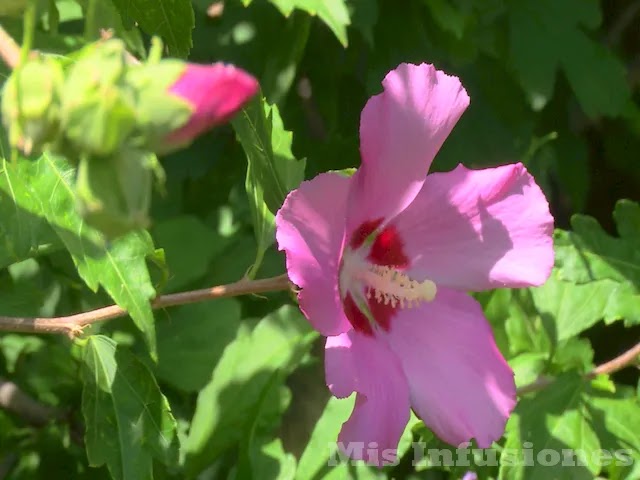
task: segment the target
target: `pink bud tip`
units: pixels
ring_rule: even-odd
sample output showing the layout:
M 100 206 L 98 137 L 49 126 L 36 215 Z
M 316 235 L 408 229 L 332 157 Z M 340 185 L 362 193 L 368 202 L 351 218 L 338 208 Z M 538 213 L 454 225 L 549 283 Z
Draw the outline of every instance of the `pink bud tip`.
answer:
M 176 96 L 190 104 L 193 108 L 193 112 L 188 122 L 184 125 L 170 134 L 166 139 L 167 143 L 175 145 L 189 142 L 205 131 L 228 120 L 252 97 L 257 93 L 259 86 L 255 78 L 241 69 L 221 63 L 210 65 L 187 64 L 185 70 L 177 80 L 169 89 L 169 93 Z

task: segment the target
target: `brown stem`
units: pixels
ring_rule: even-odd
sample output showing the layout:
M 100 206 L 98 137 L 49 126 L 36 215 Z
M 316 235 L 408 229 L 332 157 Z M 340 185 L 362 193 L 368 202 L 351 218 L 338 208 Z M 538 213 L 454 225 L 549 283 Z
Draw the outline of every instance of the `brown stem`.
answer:
M 49 318 L 15 317 L 0 316 L 0 331 L 14 331 L 32 333 L 65 334 L 72 337 L 81 333 L 84 327 L 97 322 L 125 316 L 127 312 L 116 304 L 102 308 L 69 316 Z M 257 280 L 242 279 L 234 283 L 203 289 L 158 296 L 151 304 L 154 309 L 193 303 L 219 298 L 286 290 L 291 288 L 287 275 L 283 274 L 279 276 Z M 585 380 L 594 379 L 597 375 L 614 373 L 634 363 L 640 356 L 640 342 L 616 358 L 596 367 L 584 375 Z M 546 388 L 556 380 L 551 377 L 543 376 L 531 383 L 517 389 L 517 395 L 520 396 Z
M 68 316 L 49 318 L 15 317 L 0 316 L 0 331 L 12 331 L 32 333 L 64 334 L 73 337 L 81 333 L 83 328 L 93 323 L 124 316 L 128 313 L 116 304 L 94 310 Z M 244 279 L 230 284 L 204 289 L 164 295 L 157 297 L 151 304 L 154 309 L 198 302 L 213 299 L 255 293 L 261 293 L 286 290 L 291 287 L 287 275 L 281 275 L 275 277 L 257 280 Z
M 619 44 L 622 37 L 626 29 L 630 26 L 634 24 L 635 17 L 640 13 L 640 1 L 636 1 L 628 4 L 614 21 L 606 37 L 605 43 L 610 47 Z
M 0 56 L 7 65 L 8 66 L 13 69 L 19 64 L 20 58 L 20 48 L 13 39 L 0 24 Z
M 640 343 L 637 344 L 617 357 L 609 361 L 598 366 L 586 375 L 587 379 L 592 379 L 601 374 L 611 374 L 616 372 L 627 366 L 628 366 L 639 360 L 640 356 Z
M 18 455 L 14 453 L 7 453 L 0 461 L 0 480 L 5 480 L 11 472 L 17 463 L 19 459 Z
M 43 426 L 50 420 L 61 415 L 55 408 L 40 403 L 25 393 L 14 383 L 0 378 L 0 407 L 15 414 L 28 423 L 34 426 Z
M 640 356 L 640 342 L 617 357 L 596 367 L 592 370 L 584 375 L 585 380 L 590 380 L 601 374 L 612 374 L 632 364 L 638 360 Z M 543 376 L 532 382 L 517 389 L 517 395 L 520 396 L 544 389 L 553 383 L 555 379 L 547 376 Z

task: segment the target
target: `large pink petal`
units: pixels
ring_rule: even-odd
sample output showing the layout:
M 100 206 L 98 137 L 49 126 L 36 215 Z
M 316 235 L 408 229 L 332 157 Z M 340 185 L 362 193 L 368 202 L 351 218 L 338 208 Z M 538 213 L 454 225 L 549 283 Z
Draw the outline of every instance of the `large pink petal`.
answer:
M 457 445 L 475 438 L 479 447 L 486 448 L 502 436 L 506 421 L 516 402 L 516 393 L 513 373 L 496 346 L 491 330 L 478 303 L 466 294 L 443 288 L 438 291 L 436 299 L 417 308 L 400 310 L 392 320 L 390 331 L 387 335 L 391 348 L 399 357 L 410 386 L 411 404 L 418 415 L 440 438 L 453 445 Z
M 341 399 L 357 391 L 356 403 L 352 415 L 344 424 L 338 439 L 343 452 L 355 459 L 364 460 L 368 463 L 380 466 L 385 462 L 393 461 L 399 440 L 408 421 L 410 413 L 408 385 L 397 357 L 389 348 L 384 341 L 352 331 L 327 339 L 325 354 L 326 383 L 334 395 Z
M 434 157 L 469 103 L 469 98 L 457 77 L 449 76 L 430 65 L 402 64 L 388 74 L 383 81 L 384 92 L 369 99 L 361 114 L 360 136 L 362 164 L 355 176 L 351 194 L 348 229 L 349 233 L 366 221 L 381 218 L 391 218 L 405 208 L 419 192 Z
M 519 287 L 543 284 L 549 276 L 554 260 L 552 235 L 553 223 L 546 197 L 522 164 L 513 164 L 495 168 L 473 171 L 461 165 L 449 173 L 435 173 L 428 176 L 421 191 L 412 204 L 392 222 L 401 235 L 405 253 L 409 259 L 412 274 L 419 279 L 426 277 L 442 285 L 462 290 L 480 290 L 498 287 Z
M 290 193 L 276 216 L 276 237 L 279 249 L 285 251 L 287 270 L 290 280 L 302 289 L 298 296 L 301 309 L 316 330 L 325 336 L 341 334 L 351 328 L 350 324 L 344 314 L 338 290 L 338 273 L 345 223 L 344 215 L 350 179 L 335 173 L 325 173 L 301 184 L 298 189 Z

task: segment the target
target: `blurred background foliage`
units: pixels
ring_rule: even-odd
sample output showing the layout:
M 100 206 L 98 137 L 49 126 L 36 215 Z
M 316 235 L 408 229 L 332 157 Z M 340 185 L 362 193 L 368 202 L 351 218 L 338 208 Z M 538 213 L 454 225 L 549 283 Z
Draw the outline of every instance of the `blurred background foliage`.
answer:
M 530 441 L 538 448 L 629 449 L 636 463 L 601 467 L 594 460 L 574 468 L 470 465 L 451 469 L 423 463 L 412 467 L 411 439 L 426 442 L 428 448 L 446 448 L 415 418 L 403 437 L 401 464 L 381 470 L 358 466 L 327 467 L 328 449 L 350 411 L 351 400 L 331 401 L 323 380 L 322 346 L 287 293 L 210 301 L 155 312 L 157 363 L 129 317 L 92 327 L 83 344 L 65 338 L 15 334 L 0 334 L 0 377 L 15 384 L 35 402 L 33 412 L 0 408 L 0 478 L 108 478 L 127 479 L 212 478 L 307 479 L 342 478 L 461 478 L 467 469 L 477 471 L 480 478 L 522 479 L 545 478 L 640 479 L 640 387 L 637 368 L 589 381 L 579 376 L 633 345 L 640 337 L 640 209 L 635 201 L 640 200 L 640 2 L 632 0 L 101 0 L 41 0 L 34 47 L 62 56 L 97 38 L 104 28 L 123 38 L 132 54 L 144 59 L 151 35 L 162 36 L 167 54 L 201 63 L 230 61 L 257 76 L 268 103 L 278 105 L 264 120 L 266 140 L 300 175 L 310 178 L 321 172 L 359 165 L 359 115 L 368 97 L 380 91 L 382 77 L 401 62 L 428 62 L 462 79 L 472 103 L 437 157 L 433 169 L 447 171 L 459 163 L 478 168 L 522 160 L 547 193 L 556 222 L 557 267 L 548 284 L 540 289 L 489 292 L 478 296 L 495 330 L 499 346 L 515 370 L 519 386 L 544 375 L 561 376 L 551 387 L 522 399 L 496 452 Z M 146 254 L 131 269 L 150 279 L 140 282 L 162 294 L 236 281 L 248 272 L 261 278 L 284 273 L 283 257 L 272 247 L 272 231 L 255 226 L 255 205 L 244 189 L 248 154 L 251 162 L 251 141 L 237 121 L 206 134 L 187 149 L 161 158 L 167 185 L 153 197 L 151 240 L 143 240 Z M 48 214 L 26 208 L 5 166 L 0 184 L 0 260 L 0 315 L 51 316 L 80 312 L 120 300 L 78 275 L 77 260 L 39 218 Z M 21 38 L 24 0 L 1 0 L 0 23 L 16 38 Z M 17 235 L 33 236 L 37 225 L 45 250 L 19 252 Z M 135 272 L 125 285 L 143 289 Z M 253 103 L 253 114 L 262 119 L 263 105 Z M 264 257 L 258 271 L 252 270 L 257 252 Z M 11 152 L 4 141 L 0 155 L 8 160 Z M 135 384 L 134 399 L 122 384 Z M 30 176 L 24 192 L 40 180 Z M 114 382 L 101 369 L 117 371 Z M 587 251 L 588 270 L 580 260 Z

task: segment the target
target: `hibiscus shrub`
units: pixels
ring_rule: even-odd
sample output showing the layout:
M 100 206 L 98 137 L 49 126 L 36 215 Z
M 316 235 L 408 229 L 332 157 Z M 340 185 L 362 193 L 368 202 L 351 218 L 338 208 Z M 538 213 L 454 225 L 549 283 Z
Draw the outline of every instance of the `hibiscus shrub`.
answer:
M 150 479 L 590 479 L 640 479 L 640 140 L 638 3 L 589 0 L 404 0 L 126 0 L 4 0 L 0 2 L 1 113 L 0 140 L 0 479 L 75 478 Z

